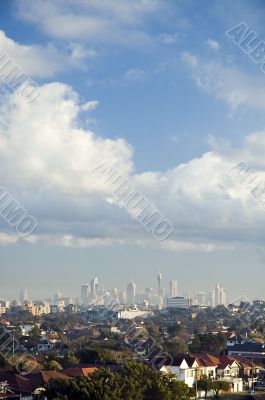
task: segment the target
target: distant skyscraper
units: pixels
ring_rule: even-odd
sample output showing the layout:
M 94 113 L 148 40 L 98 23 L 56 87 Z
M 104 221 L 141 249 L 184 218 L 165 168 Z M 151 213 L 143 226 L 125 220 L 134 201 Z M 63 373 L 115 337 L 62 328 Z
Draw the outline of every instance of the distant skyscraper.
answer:
M 124 291 L 120 291 L 119 294 L 119 300 L 120 304 L 126 304 L 126 292 Z
M 130 282 L 127 286 L 127 304 L 129 305 L 133 305 L 135 303 L 136 291 L 136 284 L 134 282 Z
M 220 304 L 225 305 L 227 305 L 227 293 L 225 289 L 223 288 L 221 288 L 220 291 Z
M 89 285 L 87 284 L 82 284 L 81 287 L 81 302 L 84 306 L 85 305 L 88 303 Z
M 27 301 L 29 300 L 28 292 L 27 289 L 23 289 L 20 291 L 19 300 L 21 304 L 23 304 Z
M 216 284 L 215 283 L 211 291 L 211 306 L 214 307 L 218 306 L 219 305 L 226 305 L 226 293 L 225 289 L 221 287 L 219 283 Z
M 55 302 L 59 301 L 62 297 L 63 296 L 61 292 L 59 290 L 58 292 L 54 294 L 54 300 Z
M 171 280 L 169 283 L 169 297 L 176 297 L 177 295 L 177 281 Z
M 209 305 L 209 293 L 207 292 L 195 292 L 194 295 L 194 305 L 205 306 Z
M 157 293 L 159 297 L 161 294 L 161 289 L 162 275 L 160 272 L 160 270 L 157 277 L 158 285 L 158 291 Z
M 92 279 L 91 284 L 91 288 L 90 293 L 91 291 L 91 296 L 92 298 L 96 296 L 98 292 L 99 284 L 99 282 L 98 277 L 94 277 L 96 278 Z

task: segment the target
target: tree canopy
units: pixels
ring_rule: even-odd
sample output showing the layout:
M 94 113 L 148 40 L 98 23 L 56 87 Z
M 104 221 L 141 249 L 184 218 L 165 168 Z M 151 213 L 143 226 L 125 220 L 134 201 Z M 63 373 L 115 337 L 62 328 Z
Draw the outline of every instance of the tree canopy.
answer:
M 83 400 L 87 400 L 91 399 L 96 400 L 160 400 L 160 399 L 167 400 L 190 400 L 192 392 L 185 383 L 176 380 L 172 374 L 165 374 L 158 372 L 142 363 L 129 361 L 120 372 L 112 372 L 108 369 L 99 369 L 88 377 L 80 377 L 75 379 L 65 380 L 56 380 L 52 381 L 46 391 L 46 396 L 48 400 L 53 399 L 74 400 L 78 399 Z

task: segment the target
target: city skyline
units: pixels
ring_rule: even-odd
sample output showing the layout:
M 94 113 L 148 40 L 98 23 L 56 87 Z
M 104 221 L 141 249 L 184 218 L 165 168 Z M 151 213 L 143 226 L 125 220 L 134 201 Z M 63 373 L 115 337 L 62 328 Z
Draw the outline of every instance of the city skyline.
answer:
M 73 303 L 86 306 L 93 303 L 94 300 L 99 299 L 106 294 L 110 295 L 113 299 L 116 298 L 118 302 L 132 306 L 145 300 L 149 300 L 149 304 L 158 305 L 165 305 L 168 298 L 176 298 L 183 297 L 192 300 L 192 304 L 196 305 L 206 305 L 214 307 L 221 305 L 226 305 L 229 303 L 227 290 L 222 287 L 219 283 L 214 283 L 207 291 L 203 291 L 198 287 L 196 291 L 190 292 L 183 291 L 176 280 L 165 281 L 160 271 L 157 274 L 158 288 L 150 285 L 148 286 L 137 285 L 134 280 L 129 282 L 123 287 L 106 287 L 104 283 L 96 276 L 86 283 L 81 283 L 78 295 L 71 296 L 67 293 L 65 293 L 58 288 L 55 294 L 36 298 L 30 296 L 28 288 L 22 288 L 17 297 L 4 299 L 0 297 L 0 300 L 18 301 L 21 305 L 28 301 L 37 300 L 49 300 L 53 299 L 56 301 L 62 298 L 71 298 Z M 245 300 L 252 300 L 245 296 L 244 297 Z M 233 298 L 232 303 L 237 299 Z
M 104 266 L 99 274 L 99 268 L 95 268 L 89 275 L 84 272 L 88 268 L 82 268 L 80 273 L 82 279 L 77 278 L 76 274 L 71 280 L 71 285 L 68 284 L 67 279 L 54 281 L 48 285 L 49 275 L 44 276 L 44 283 L 47 278 L 47 286 L 36 289 L 36 281 L 39 275 L 38 271 L 31 278 L 21 270 L 20 278 L 15 280 L 15 282 L 11 279 L 7 286 L 4 278 L 2 281 L 2 287 L 0 287 L 0 298 L 16 298 L 19 291 L 24 287 L 37 299 L 40 293 L 42 298 L 51 296 L 59 290 L 70 295 L 75 297 L 79 296 L 80 288 L 80 279 L 83 284 L 88 283 L 89 287 L 91 279 L 98 276 L 100 282 L 109 282 L 108 287 L 116 287 L 120 290 L 125 289 L 128 282 L 128 270 L 119 271 L 119 280 L 114 276 L 109 277 L 105 272 Z M 200 271 L 197 270 L 197 274 L 193 273 L 195 280 L 190 282 L 190 275 L 188 272 L 185 278 L 181 280 L 182 273 L 172 276 L 169 272 L 163 274 L 163 280 L 169 283 L 172 279 L 178 282 L 178 293 L 193 293 L 198 291 L 206 291 L 213 285 L 214 281 L 221 282 L 228 291 L 232 300 L 238 297 L 243 296 L 252 300 L 258 298 L 264 298 L 263 291 L 261 290 L 252 296 L 252 289 L 247 283 L 244 289 L 235 286 L 232 280 L 224 278 L 223 274 L 217 275 L 207 280 L 202 277 Z M 153 287 L 157 292 L 157 274 L 151 266 L 150 270 L 153 275 L 151 279 L 149 274 L 144 280 L 139 276 L 133 273 L 130 274 L 130 280 L 136 282 L 137 286 L 143 289 L 146 287 Z M 53 268 L 50 269 L 52 274 Z M 123 275 L 121 280 L 122 271 Z

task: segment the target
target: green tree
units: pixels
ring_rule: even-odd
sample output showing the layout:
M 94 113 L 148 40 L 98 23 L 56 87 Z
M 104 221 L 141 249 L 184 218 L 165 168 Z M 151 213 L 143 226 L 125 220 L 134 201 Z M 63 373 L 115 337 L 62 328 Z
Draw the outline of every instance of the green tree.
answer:
M 134 400 L 189 400 L 192 395 L 191 391 L 185 383 L 176 380 L 174 375 L 161 373 L 139 362 L 131 362 L 127 363 L 123 369 L 119 372 L 112 372 L 107 369 L 100 369 L 94 373 L 88 378 L 83 377 L 69 380 L 55 380 L 49 383 L 45 393 L 48 400 L 52 399 L 77 400 Z
M 81 363 L 91 363 L 93 364 L 97 362 L 98 363 L 105 364 L 103 363 L 110 364 L 115 364 L 117 363 L 117 359 L 116 352 L 106 349 L 102 349 L 98 347 L 94 347 L 96 348 L 85 348 L 77 351 L 76 354 L 78 358 L 79 358 Z
M 11 366 L 7 359 L 0 353 L 0 369 L 3 370 L 10 370 Z
M 197 381 L 197 390 L 199 391 L 203 391 L 205 394 L 205 399 L 207 399 L 207 394 L 212 388 L 212 381 L 208 379 L 204 378 Z M 195 383 L 194 386 L 196 385 Z
M 196 334 L 193 339 L 191 345 L 189 346 L 189 350 L 192 352 L 197 353 L 201 351 L 201 343 L 200 336 Z
M 62 360 L 62 364 L 64 368 L 74 367 L 80 363 L 80 361 L 75 355 L 72 351 L 69 351 L 64 357 Z
M 224 381 L 212 381 L 212 385 L 211 387 L 213 391 L 215 398 L 218 398 L 220 391 L 228 391 L 230 387 L 230 384 L 228 382 Z
M 28 343 L 28 347 L 31 348 L 36 348 L 38 345 L 41 333 L 41 332 L 37 325 L 34 325 L 34 326 L 30 333 L 29 332 Z
M 53 360 L 46 362 L 45 365 L 44 364 L 46 370 L 51 371 L 61 371 L 63 368 L 59 362 L 55 360 Z

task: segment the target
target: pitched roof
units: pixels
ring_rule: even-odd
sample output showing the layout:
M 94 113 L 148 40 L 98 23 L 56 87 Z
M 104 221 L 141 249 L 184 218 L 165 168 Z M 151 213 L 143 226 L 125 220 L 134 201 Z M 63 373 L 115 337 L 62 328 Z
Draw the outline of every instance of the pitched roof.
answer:
M 24 394 L 31 393 L 31 386 L 27 378 L 11 372 L 0 372 L 0 381 L 3 382 L 7 382 L 11 390 L 16 393 L 20 393 Z
M 262 343 L 245 343 L 241 344 L 236 344 L 232 346 L 227 348 L 229 352 L 233 351 L 246 352 L 252 353 L 250 352 L 257 353 L 264 353 L 265 351 L 265 350 Z
M 75 377 L 82 376 L 86 377 L 98 370 L 98 368 L 97 367 L 79 368 L 73 367 L 75 368 L 68 368 L 62 371 L 63 373 L 64 374 L 71 377 Z
M 54 371 L 41 371 L 41 372 L 30 374 L 27 375 L 27 379 L 28 379 L 31 390 L 31 392 L 33 392 L 38 388 L 43 387 L 45 383 L 47 383 L 52 379 L 71 379 L 70 377 L 60 372 Z
M 208 367 L 216 367 L 218 364 L 218 358 L 207 353 L 203 354 L 193 354 L 193 356 L 197 359 L 199 366 Z

